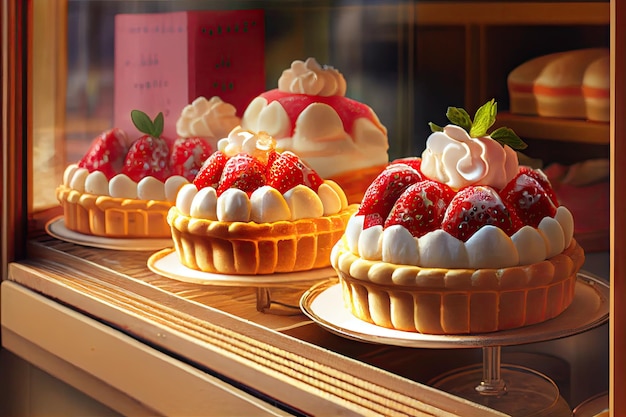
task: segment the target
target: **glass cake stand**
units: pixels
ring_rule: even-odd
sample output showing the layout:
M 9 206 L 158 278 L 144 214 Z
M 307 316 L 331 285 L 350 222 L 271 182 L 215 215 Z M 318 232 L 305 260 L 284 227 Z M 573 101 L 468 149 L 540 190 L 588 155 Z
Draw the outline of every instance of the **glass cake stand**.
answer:
M 530 368 L 509 364 L 502 364 L 500 360 L 501 347 L 519 345 L 558 339 L 588 331 L 607 322 L 609 314 L 609 285 L 601 279 L 582 271 L 578 275 L 574 299 L 570 307 L 557 317 L 542 323 L 517 329 L 481 334 L 459 335 L 430 335 L 384 328 L 358 319 L 344 307 L 340 283 L 320 283 L 304 293 L 300 301 L 300 306 L 305 315 L 322 327 L 340 336 L 359 341 L 408 347 L 445 349 L 454 348 L 482 348 L 483 364 L 452 370 L 428 382 L 431 386 L 513 416 L 572 415 L 569 407 L 561 397 L 557 386 L 550 378 Z

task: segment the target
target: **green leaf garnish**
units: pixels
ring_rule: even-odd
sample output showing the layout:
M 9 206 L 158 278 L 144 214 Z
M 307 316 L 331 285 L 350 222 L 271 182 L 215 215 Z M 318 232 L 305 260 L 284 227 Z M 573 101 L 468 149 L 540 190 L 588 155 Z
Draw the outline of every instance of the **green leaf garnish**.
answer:
M 446 116 L 450 122 L 462 128 L 473 138 L 483 137 L 488 135 L 493 139 L 502 144 L 518 150 L 525 149 L 527 145 L 512 129 L 505 127 L 500 127 L 489 134 L 488 130 L 492 127 L 496 120 L 497 110 L 497 104 L 493 98 L 477 110 L 473 121 L 467 112 L 463 108 L 450 107 L 447 109 Z M 428 122 L 432 132 L 442 132 L 443 128 L 431 122 Z
M 492 100 L 488 102 L 479 108 L 474 116 L 474 120 L 469 131 L 470 137 L 481 137 L 487 134 L 488 129 L 494 124 L 496 120 L 497 108 L 497 104 L 493 98 Z
M 139 110 L 131 110 L 131 118 L 136 128 L 141 132 L 156 138 L 160 137 L 163 131 L 164 125 L 164 117 L 162 112 L 159 113 L 153 122 L 147 114 Z
M 528 145 L 511 129 L 507 127 L 500 127 L 492 132 L 490 135 L 493 139 L 504 145 L 508 145 L 510 147 L 514 149 L 521 150 L 527 148 Z
M 467 111 L 461 108 L 449 107 L 446 113 L 446 116 L 450 122 L 459 126 L 469 132 L 472 126 L 472 121 Z
M 436 123 L 429 122 L 429 127 L 430 127 L 432 132 L 442 132 L 443 130 L 443 128 L 442 127 L 435 124 Z

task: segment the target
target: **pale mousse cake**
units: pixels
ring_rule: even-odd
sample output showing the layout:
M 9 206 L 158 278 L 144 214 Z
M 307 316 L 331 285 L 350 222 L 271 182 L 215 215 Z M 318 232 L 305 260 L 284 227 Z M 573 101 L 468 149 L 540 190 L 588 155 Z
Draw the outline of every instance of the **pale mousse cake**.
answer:
M 240 125 L 245 129 L 257 132 L 266 132 L 276 139 L 276 149 L 293 151 L 324 178 L 331 179 L 341 185 L 351 203 L 358 203 L 371 182 L 389 162 L 387 130 L 370 106 L 345 97 L 347 84 L 342 74 L 334 68 L 320 65 L 313 57 L 304 61 L 296 60 L 282 74 L 278 82 L 278 88 L 265 92 L 253 99 L 244 112 Z

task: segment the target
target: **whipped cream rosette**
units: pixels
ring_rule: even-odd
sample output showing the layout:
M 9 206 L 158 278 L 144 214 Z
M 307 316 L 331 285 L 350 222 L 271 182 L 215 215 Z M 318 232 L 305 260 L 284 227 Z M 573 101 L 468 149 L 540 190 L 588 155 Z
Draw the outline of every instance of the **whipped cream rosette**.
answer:
M 502 128 L 486 133 L 495 121 L 496 103 L 492 100 L 478 110 L 473 121 L 464 109 L 450 108 L 447 115 L 452 123 L 442 128 L 431 124 L 433 130 L 421 158 L 406 158 L 392 162 L 370 185 L 357 212 L 350 220 L 343 238 L 333 249 L 332 260 L 344 287 L 344 298 L 356 316 L 383 326 L 430 333 L 466 333 L 492 331 L 522 326 L 546 320 L 560 313 L 571 303 L 577 273 L 584 259 L 583 251 L 573 237 L 574 219 L 569 210 L 560 204 L 546 176 L 541 171 L 518 165 L 517 155 L 512 148 L 526 146 L 510 129 Z
M 244 112 L 241 122 L 243 128 L 258 132 L 263 131 L 275 138 L 277 149 L 293 151 L 323 177 L 335 180 L 344 188 L 350 202 L 359 203 L 367 186 L 388 163 L 388 143 L 387 130 L 370 107 L 346 97 L 346 82 L 340 71 L 328 66 L 321 66 L 313 57 L 304 61 L 296 60 L 282 74 L 278 82 L 278 88 L 268 91 L 253 99 Z
M 216 148 L 218 140 L 227 136 L 230 131 L 239 125 L 240 119 L 236 114 L 236 108 L 231 104 L 224 102 L 220 97 L 214 96 L 209 99 L 200 96 L 182 109 L 181 114 L 176 123 L 176 130 L 179 138 L 187 138 L 198 137 L 205 138 L 209 143 L 214 151 Z
M 190 268 L 206 272 L 230 274 L 266 274 L 309 270 L 330 265 L 330 250 L 343 233 L 349 217 L 356 209 L 356 205 L 350 206 L 341 187 L 332 180 L 324 180 L 291 151 L 276 152 L 274 138 L 264 133 L 254 133 L 237 127 L 225 138 L 218 142 L 218 150 L 209 157 L 191 184 L 184 185 L 178 193 L 175 206 L 170 210 L 168 218 L 177 253 L 182 264 Z

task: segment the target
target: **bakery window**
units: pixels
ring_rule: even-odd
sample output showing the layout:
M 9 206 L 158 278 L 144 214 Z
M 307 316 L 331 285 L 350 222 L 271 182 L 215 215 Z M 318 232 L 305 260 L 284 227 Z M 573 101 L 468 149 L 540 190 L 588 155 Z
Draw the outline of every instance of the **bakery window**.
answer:
M 623 103 L 623 7 L 616 2 L 258 1 L 8 1 L 3 1 L 3 166 L 3 223 L 2 346 L 19 379 L 18 365 L 38 370 L 14 389 L 20 399 L 47 374 L 55 389 L 71 389 L 72 407 L 93 403 L 120 414 L 202 414 L 211 406 L 214 414 L 295 415 L 328 414 L 393 415 L 525 415 L 514 397 L 513 373 L 525 372 L 548 381 L 546 410 L 569 412 L 593 396 L 618 409 L 626 407 L 616 390 L 623 382 L 623 358 L 611 345 L 622 341 L 609 327 L 626 319 L 614 288 L 621 288 L 621 197 L 609 195 L 620 183 Z M 417 329 L 401 330 L 406 314 L 368 318 L 367 303 L 379 300 L 377 291 L 350 280 L 360 318 L 379 322 L 368 332 L 336 322 L 345 309 L 329 245 L 320 242 L 339 239 L 365 190 L 390 161 L 422 155 L 432 130 L 428 124 L 445 125 L 448 108 L 466 109 L 470 116 L 493 98 L 497 104 L 496 127 L 510 126 L 529 147 L 517 154 L 521 162 L 544 172 L 554 185 L 556 199 L 571 210 L 575 226 L 570 232 L 585 252 L 584 264 L 571 282 L 557 286 L 566 296 L 546 297 L 548 305 L 559 304 L 567 313 L 601 306 L 589 314 L 562 314 L 556 306 L 556 328 L 526 326 L 516 330 L 463 330 L 454 338 L 458 320 L 440 322 L 422 339 Z M 604 107 L 600 114 L 547 114 L 539 93 L 547 91 L 559 110 L 584 100 L 582 79 L 574 87 L 515 88 L 513 77 L 539 58 L 597 50 L 606 62 L 591 84 Z M 197 244 L 213 232 L 191 212 L 221 219 L 267 219 L 257 202 L 271 199 L 297 228 L 245 229 L 227 261 L 210 258 L 223 249 Z M 246 162 L 245 183 L 237 182 L 242 170 L 230 175 L 239 193 L 226 192 L 225 180 L 194 179 L 217 148 L 231 160 L 250 146 L 277 188 L 298 185 L 301 193 L 257 193 L 258 162 Z M 287 149 L 312 166 L 316 174 L 298 169 L 279 175 L 292 162 L 285 157 L 271 170 L 277 150 Z M 313 240 L 305 233 L 296 213 L 318 213 Z M 462 312 L 462 297 L 442 295 L 441 310 Z M 143 150 L 165 146 L 172 155 L 150 162 Z M 510 396 L 476 394 L 475 385 L 498 390 L 508 383 Z M 591 64 L 574 60 L 565 74 L 584 73 Z M 471 396 L 459 389 L 459 375 L 471 375 Z M 532 93 L 530 108 L 519 104 L 518 92 Z M 316 96 L 292 106 L 281 104 L 296 96 Z M 233 209 L 241 201 L 251 205 L 250 213 Z M 162 180 L 144 183 L 146 169 Z M 176 152 L 171 151 L 179 136 L 187 139 Z M 320 141 L 307 143 L 308 135 L 319 135 Z M 3 407 L 20 407 L 18 403 L 1 401 Z M 351 279 L 355 266 L 341 272 Z M 580 256 L 567 253 L 573 265 Z

